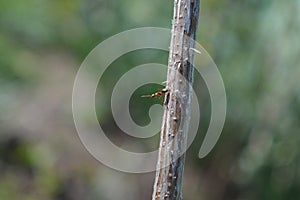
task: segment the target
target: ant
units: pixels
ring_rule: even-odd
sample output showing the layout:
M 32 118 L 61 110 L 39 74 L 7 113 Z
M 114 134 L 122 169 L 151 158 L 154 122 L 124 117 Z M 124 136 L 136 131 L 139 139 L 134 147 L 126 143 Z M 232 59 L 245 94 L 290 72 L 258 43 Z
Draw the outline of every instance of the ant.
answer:
M 152 99 L 152 98 L 159 97 L 160 100 L 163 101 L 162 99 L 162 95 L 165 94 L 166 94 L 170 91 L 167 86 L 166 87 L 157 92 L 154 93 L 149 95 L 144 95 L 140 97 L 148 97 Z M 165 81 L 161 84 L 165 84 L 168 82 L 166 81 Z
M 150 95 L 144 95 L 140 97 L 148 97 L 152 98 L 156 97 L 160 97 L 164 94 L 166 94 L 169 90 L 166 88 L 164 88 L 158 92 L 154 93 Z

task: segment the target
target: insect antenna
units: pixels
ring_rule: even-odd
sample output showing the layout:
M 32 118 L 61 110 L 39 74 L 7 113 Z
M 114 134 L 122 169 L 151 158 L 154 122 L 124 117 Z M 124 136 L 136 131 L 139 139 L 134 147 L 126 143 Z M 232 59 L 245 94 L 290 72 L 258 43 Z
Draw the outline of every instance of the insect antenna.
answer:
M 141 97 L 145 98 L 146 97 L 151 97 L 151 95 L 142 95 Z

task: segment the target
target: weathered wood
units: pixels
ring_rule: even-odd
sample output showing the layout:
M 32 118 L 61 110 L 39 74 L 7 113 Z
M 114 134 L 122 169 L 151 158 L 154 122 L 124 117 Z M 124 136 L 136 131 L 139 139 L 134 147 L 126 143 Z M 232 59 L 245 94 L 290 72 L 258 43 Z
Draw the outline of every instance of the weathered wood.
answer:
M 169 92 L 165 95 L 163 119 L 162 125 L 157 168 L 152 199 L 155 200 L 169 199 L 173 200 L 182 199 L 182 195 L 181 191 L 185 154 L 188 128 L 190 116 L 190 105 L 192 96 L 193 66 L 189 61 L 193 61 L 193 55 L 194 41 L 196 37 L 200 5 L 200 0 L 174 0 L 174 12 L 172 24 L 172 32 L 169 56 L 168 67 L 167 82 L 166 87 Z

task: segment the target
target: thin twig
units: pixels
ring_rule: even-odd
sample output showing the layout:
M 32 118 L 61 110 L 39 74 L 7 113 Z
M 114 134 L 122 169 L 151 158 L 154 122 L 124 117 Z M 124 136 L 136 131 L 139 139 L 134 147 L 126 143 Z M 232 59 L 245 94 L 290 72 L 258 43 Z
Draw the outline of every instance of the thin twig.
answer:
M 194 50 L 194 42 L 197 30 L 200 5 L 200 0 L 174 0 L 174 11 L 168 68 L 167 80 L 166 87 L 168 91 L 165 96 L 163 120 L 162 124 L 160 144 L 154 188 L 152 199 L 157 200 L 169 199 L 173 200 L 182 199 L 182 195 L 181 191 L 182 185 L 182 179 L 184 164 L 188 127 L 190 116 L 190 105 L 192 96 L 193 68 L 192 62 L 193 60 L 193 54 L 198 52 Z

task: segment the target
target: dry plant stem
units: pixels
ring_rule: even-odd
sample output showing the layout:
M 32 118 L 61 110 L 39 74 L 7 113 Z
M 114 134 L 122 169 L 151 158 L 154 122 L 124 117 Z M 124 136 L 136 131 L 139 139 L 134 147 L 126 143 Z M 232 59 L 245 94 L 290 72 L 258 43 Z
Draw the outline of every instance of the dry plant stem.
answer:
M 155 200 L 169 199 L 173 200 L 182 199 L 181 189 L 185 155 L 188 127 L 190 116 L 190 105 L 192 96 L 193 66 L 189 61 L 193 61 L 193 54 L 194 42 L 197 30 L 200 5 L 200 0 L 174 0 L 174 14 L 172 24 L 172 32 L 168 65 L 167 86 L 168 92 L 165 96 L 163 120 L 162 125 L 159 151 L 156 174 L 152 199 Z

